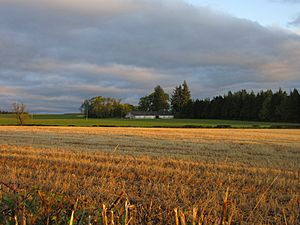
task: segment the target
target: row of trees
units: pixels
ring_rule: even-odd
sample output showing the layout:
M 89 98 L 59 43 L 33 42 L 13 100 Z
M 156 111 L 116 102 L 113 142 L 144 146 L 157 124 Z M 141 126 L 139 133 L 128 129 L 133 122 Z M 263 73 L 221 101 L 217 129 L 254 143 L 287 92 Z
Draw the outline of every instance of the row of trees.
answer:
M 256 95 L 253 91 L 249 92 L 243 90 L 233 93 L 230 91 L 226 94 L 217 96 L 211 99 L 201 99 L 192 100 L 189 88 L 185 80 L 182 85 L 176 86 L 171 97 L 165 92 L 161 86 L 156 86 L 153 93 L 139 99 L 139 106 L 135 107 L 129 104 L 123 104 L 120 99 L 108 98 L 97 96 L 83 102 L 80 109 L 86 117 L 95 118 L 112 118 L 117 117 L 122 118 L 128 113 L 133 110 L 150 111 L 172 111 L 176 118 L 195 118 L 218 119 L 228 119 L 260 121 L 291 122 L 296 122 L 300 123 L 300 94 L 296 88 L 288 93 L 280 89 L 274 93 L 270 90 L 258 92 Z M 14 103 L 12 106 L 12 112 L 4 112 L 15 114 L 19 124 L 23 124 L 28 117 L 26 106 L 22 103 Z
M 256 94 L 253 91 L 248 93 L 245 89 L 234 93 L 230 92 L 223 96 L 217 96 L 210 100 L 210 99 L 201 100 L 197 99 L 195 101 L 191 100 L 181 112 L 180 116 L 188 118 L 203 118 L 226 119 L 248 120 L 259 121 L 293 122 L 300 122 L 300 96 L 298 90 L 295 89 L 288 94 L 288 93 L 280 89 L 274 93 L 270 90 L 262 91 Z
M 120 99 L 107 98 L 100 96 L 94 97 L 88 100 L 84 101 L 80 108 L 81 112 L 87 117 L 92 118 L 106 118 L 123 117 L 129 112 L 133 110 L 137 110 L 149 112 L 150 111 L 170 111 L 170 106 L 169 95 L 164 91 L 162 87 L 158 85 L 154 88 L 154 92 L 139 99 L 139 106 L 136 107 L 129 104 L 122 104 Z M 181 112 L 184 108 L 189 102 L 191 95 L 187 84 L 184 80 L 184 83 L 176 88 L 176 95 L 172 96 L 171 105 L 175 108 Z
M 106 98 L 101 96 L 97 96 L 87 100 L 85 100 L 81 106 L 80 109 L 85 116 L 91 118 L 112 118 L 119 117 L 119 118 L 123 117 L 129 112 L 133 110 L 133 106 L 128 104 L 122 104 L 120 99 L 108 98 Z
M 263 91 L 256 94 L 253 91 L 249 92 L 243 90 L 233 93 L 230 91 L 223 96 L 219 95 L 211 99 L 200 99 L 192 100 L 190 90 L 185 80 L 182 85 L 176 86 L 170 99 L 168 94 L 158 85 L 154 90 L 154 92 L 140 99 L 138 109 L 144 111 L 162 111 L 171 110 L 177 118 L 195 118 L 218 119 L 227 119 L 261 121 L 292 122 L 300 122 L 300 96 L 298 91 L 296 88 L 288 93 L 280 89 L 276 92 L 272 92 L 271 90 Z
M 3 112 L 0 108 L 0 114 L 11 114 L 13 112 L 3 110 Z
M 154 92 L 141 98 L 140 98 L 138 107 L 138 110 L 145 111 L 169 111 L 171 106 L 173 112 L 181 114 L 179 113 L 186 107 L 189 102 L 191 98 L 191 94 L 188 86 L 186 82 L 185 80 L 183 84 L 176 87 L 173 94 L 170 99 L 168 94 L 164 91 L 162 87 L 158 85 L 154 88 Z

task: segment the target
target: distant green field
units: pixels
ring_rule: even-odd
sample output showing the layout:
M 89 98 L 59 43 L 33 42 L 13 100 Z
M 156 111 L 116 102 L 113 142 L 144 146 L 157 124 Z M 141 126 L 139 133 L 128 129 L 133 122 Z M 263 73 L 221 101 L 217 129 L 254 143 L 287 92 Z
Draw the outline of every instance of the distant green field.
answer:
M 87 119 L 80 115 L 73 114 L 69 115 L 59 114 L 38 114 L 32 116 L 26 121 L 26 125 L 49 126 L 97 126 L 126 127 L 161 127 L 204 128 L 209 128 L 213 127 L 218 128 L 274 128 L 300 128 L 300 124 L 288 123 L 259 122 L 248 121 L 226 120 L 198 119 L 153 119 L 155 120 L 149 119 L 146 120 L 142 119 L 139 120 L 135 119 Z M 0 114 L 0 125 L 16 125 L 16 120 L 13 115 L 5 114 Z

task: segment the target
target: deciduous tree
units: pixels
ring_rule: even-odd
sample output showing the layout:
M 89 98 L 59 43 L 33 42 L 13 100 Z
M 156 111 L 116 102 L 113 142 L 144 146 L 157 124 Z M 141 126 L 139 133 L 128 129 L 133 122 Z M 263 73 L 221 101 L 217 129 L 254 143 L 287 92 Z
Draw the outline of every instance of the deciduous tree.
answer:
M 166 93 L 164 91 L 162 87 L 158 85 L 158 86 L 155 87 L 153 95 L 153 111 L 157 111 L 168 110 L 169 108 L 169 95 Z
M 139 106 L 139 110 L 144 111 L 159 111 L 168 110 L 169 108 L 169 95 L 166 93 L 164 91 L 162 87 L 158 85 L 158 86 L 155 87 L 154 92 L 148 95 L 141 98 L 140 97 Z
M 119 118 L 123 117 L 129 112 L 132 110 L 132 106 L 128 104 L 122 104 L 120 99 L 108 98 L 106 98 L 101 96 L 97 96 L 85 101 L 84 101 L 80 108 L 86 117 L 97 118 L 106 118 L 119 117 Z
M 13 103 L 12 106 L 12 111 L 14 114 L 17 121 L 17 124 L 22 126 L 22 124 L 23 126 L 28 118 L 29 118 L 28 113 L 26 109 L 26 105 L 23 103 Z

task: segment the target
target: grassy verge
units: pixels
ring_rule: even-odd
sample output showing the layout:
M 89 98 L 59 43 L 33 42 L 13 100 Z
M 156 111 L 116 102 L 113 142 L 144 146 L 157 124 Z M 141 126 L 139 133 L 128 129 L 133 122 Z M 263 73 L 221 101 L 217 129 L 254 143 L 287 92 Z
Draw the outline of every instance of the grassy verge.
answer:
M 288 123 L 259 122 L 247 121 L 225 120 L 199 119 L 171 119 L 165 120 L 161 119 L 149 120 L 119 119 L 86 119 L 79 115 L 34 115 L 27 120 L 26 125 L 29 126 L 64 126 L 99 127 L 147 127 L 151 128 L 152 127 L 156 128 L 160 127 L 173 128 L 291 128 L 298 129 L 300 128 L 300 124 Z M 16 125 L 16 121 L 12 115 L 0 115 L 0 125 Z

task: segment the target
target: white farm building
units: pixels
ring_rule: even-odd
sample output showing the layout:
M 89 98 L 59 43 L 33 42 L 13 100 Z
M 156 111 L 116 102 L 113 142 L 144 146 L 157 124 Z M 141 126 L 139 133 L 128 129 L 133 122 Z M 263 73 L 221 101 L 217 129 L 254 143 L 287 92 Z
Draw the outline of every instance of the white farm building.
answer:
M 126 118 L 131 119 L 174 119 L 174 115 L 171 113 L 166 111 L 158 112 L 153 112 L 135 111 L 131 111 L 133 112 L 129 112 L 126 116 Z

